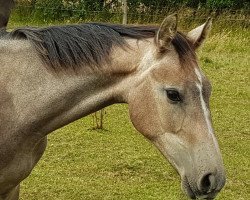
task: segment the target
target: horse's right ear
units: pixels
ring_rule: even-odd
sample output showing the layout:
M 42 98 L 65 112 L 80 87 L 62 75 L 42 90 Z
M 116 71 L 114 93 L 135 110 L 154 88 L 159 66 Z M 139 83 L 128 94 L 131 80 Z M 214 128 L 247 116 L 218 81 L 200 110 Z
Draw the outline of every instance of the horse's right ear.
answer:
M 157 48 L 161 52 L 167 49 L 168 49 L 169 45 L 170 44 L 172 40 L 175 36 L 177 32 L 177 14 L 172 14 L 165 18 L 160 27 L 158 31 L 155 39 Z
M 202 44 L 208 36 L 209 33 L 211 29 L 212 23 L 212 19 L 210 18 L 208 18 L 206 22 L 202 25 L 190 31 L 187 35 L 187 36 L 191 41 L 192 42 L 195 49 L 196 49 L 202 45 Z

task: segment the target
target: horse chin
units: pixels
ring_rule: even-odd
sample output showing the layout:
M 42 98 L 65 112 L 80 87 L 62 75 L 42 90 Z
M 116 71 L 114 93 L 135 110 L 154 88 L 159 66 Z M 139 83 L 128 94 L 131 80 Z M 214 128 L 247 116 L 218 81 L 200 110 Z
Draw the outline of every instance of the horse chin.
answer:
M 182 184 L 181 182 L 182 186 L 182 191 L 183 189 L 184 193 L 186 193 L 188 197 L 192 199 L 196 199 L 196 196 L 191 187 L 189 183 L 187 178 L 185 177 L 183 178 L 182 179 Z

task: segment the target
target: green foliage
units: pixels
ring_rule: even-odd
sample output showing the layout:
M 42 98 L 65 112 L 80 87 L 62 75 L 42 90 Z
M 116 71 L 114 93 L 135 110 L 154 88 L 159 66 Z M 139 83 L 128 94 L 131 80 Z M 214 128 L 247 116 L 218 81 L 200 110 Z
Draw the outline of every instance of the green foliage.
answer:
M 16 9 L 18 13 L 22 18 L 24 15 L 23 13 L 29 13 L 29 18 L 37 18 L 34 20 L 41 21 L 49 22 L 58 21 L 62 21 L 65 19 L 71 20 L 74 19 L 79 19 L 77 20 L 89 18 L 88 17 L 91 11 L 92 12 L 98 12 L 103 11 L 101 12 L 105 15 L 106 14 L 104 6 L 104 1 L 102 0 L 31 0 L 33 1 L 27 0 L 21 0 L 23 1 L 18 1 L 17 7 Z
M 249 9 L 250 4 L 249 0 L 153 0 L 155 1 L 149 0 L 128 0 L 128 4 L 133 7 L 137 7 L 141 6 L 152 7 L 156 9 L 176 6 L 178 7 L 185 6 L 189 6 L 195 8 L 202 6 L 213 9 L 221 9 L 225 8 L 236 9 Z M 17 0 L 18 3 L 36 5 L 50 6 L 63 8 L 67 8 L 82 9 L 95 11 L 103 9 L 104 5 L 110 5 L 117 6 L 121 4 L 121 1 L 113 0 Z
M 100 0 L 37 0 L 36 3 L 37 6 L 42 6 L 58 8 L 65 9 L 82 9 L 86 11 L 98 11 L 102 10 L 104 3 L 104 1 Z
M 212 9 L 223 9 L 227 8 L 234 9 L 238 9 L 242 8 L 247 7 L 247 3 L 249 8 L 249 1 L 245 0 L 240 0 L 242 1 L 236 0 L 207 0 L 206 5 L 208 7 Z
M 134 6 L 138 6 L 143 5 L 147 7 L 152 7 L 156 9 L 158 9 L 164 7 L 179 7 L 188 6 L 193 8 L 197 8 L 201 6 L 211 9 L 223 9 L 227 8 L 234 9 L 238 9 L 249 8 L 249 0 L 201 0 L 158 0 L 154 1 L 150 0 L 128 0 L 129 5 Z
M 106 3 L 96 0 L 87 2 L 83 0 L 68 1 L 56 0 L 38 0 L 35 2 L 33 1 L 29 2 L 25 1 L 17 5 L 11 16 L 12 20 L 20 23 L 37 24 L 64 23 L 74 23 L 90 21 L 95 21 L 119 23 L 122 23 L 122 12 L 121 5 L 118 1 Z M 165 1 L 159 1 L 151 3 L 145 0 L 140 0 L 146 4 L 143 4 L 139 1 L 129 1 L 128 23 L 135 23 L 139 24 L 144 23 L 160 23 L 165 16 L 169 13 L 178 12 L 179 17 L 187 24 L 191 24 L 198 21 L 202 22 L 209 16 L 213 17 L 213 19 L 218 19 L 227 20 L 227 23 L 234 24 L 236 20 L 238 25 L 241 23 L 243 27 L 249 27 L 249 20 L 241 20 L 248 18 L 249 14 L 248 10 L 243 9 L 235 11 L 236 10 L 225 9 L 221 8 L 215 9 L 206 8 L 209 2 L 211 3 L 210 7 L 216 7 L 212 0 L 208 1 L 200 0 L 183 0 L 183 5 L 179 7 L 177 6 L 163 7 Z M 227 0 L 232 1 L 234 0 Z

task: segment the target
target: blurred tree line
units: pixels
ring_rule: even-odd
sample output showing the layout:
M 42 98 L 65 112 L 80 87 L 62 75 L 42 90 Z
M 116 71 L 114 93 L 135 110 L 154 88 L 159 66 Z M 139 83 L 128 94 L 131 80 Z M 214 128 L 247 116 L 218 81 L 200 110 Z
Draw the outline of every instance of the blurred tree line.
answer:
M 127 0 L 130 9 L 135 8 L 147 8 L 155 9 L 171 7 L 182 7 L 199 8 L 201 7 L 209 9 L 250 9 L 250 0 L 153 0 L 155 1 L 149 0 Z M 25 3 L 34 6 L 38 5 L 41 6 L 55 6 L 58 8 L 68 8 L 81 9 L 95 11 L 99 11 L 105 8 L 115 8 L 120 6 L 122 0 L 17 0 L 17 2 Z
M 41 22 L 64 21 L 74 22 L 83 21 L 104 21 L 108 22 L 111 21 L 120 23 L 123 15 L 122 10 L 123 0 L 16 0 L 17 3 L 15 11 L 12 15 L 17 21 L 43 21 Z M 228 18 L 232 14 L 236 14 L 242 18 L 248 18 L 250 9 L 250 0 L 153 0 L 127 0 L 128 10 L 128 17 L 129 23 L 151 23 L 160 21 L 167 13 L 179 12 L 186 18 L 206 18 L 208 15 L 216 18 L 220 15 L 222 19 L 226 14 Z
M 144 5 L 148 7 L 164 7 L 175 6 L 179 7 L 184 6 L 188 7 L 195 8 L 203 7 L 213 9 L 224 9 L 228 8 L 233 9 L 240 9 L 249 7 L 249 0 L 157 0 L 153 1 L 149 0 L 128 0 L 129 4 L 135 6 Z

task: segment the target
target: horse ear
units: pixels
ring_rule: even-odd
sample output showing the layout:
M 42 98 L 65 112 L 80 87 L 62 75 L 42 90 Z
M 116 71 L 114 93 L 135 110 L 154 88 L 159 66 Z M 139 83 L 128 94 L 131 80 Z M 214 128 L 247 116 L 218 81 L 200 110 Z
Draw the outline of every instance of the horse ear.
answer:
M 202 24 L 204 25 L 199 26 L 196 28 L 190 31 L 187 35 L 189 39 L 190 39 L 193 44 L 195 48 L 195 49 L 201 46 L 207 37 L 211 29 L 212 23 L 212 22 L 211 18 L 208 18 L 206 22 L 206 23 Z
M 177 14 L 172 14 L 165 18 L 160 27 L 158 31 L 155 39 L 157 47 L 160 50 L 158 51 L 163 51 L 167 49 L 168 48 L 170 43 L 174 37 L 177 32 Z

